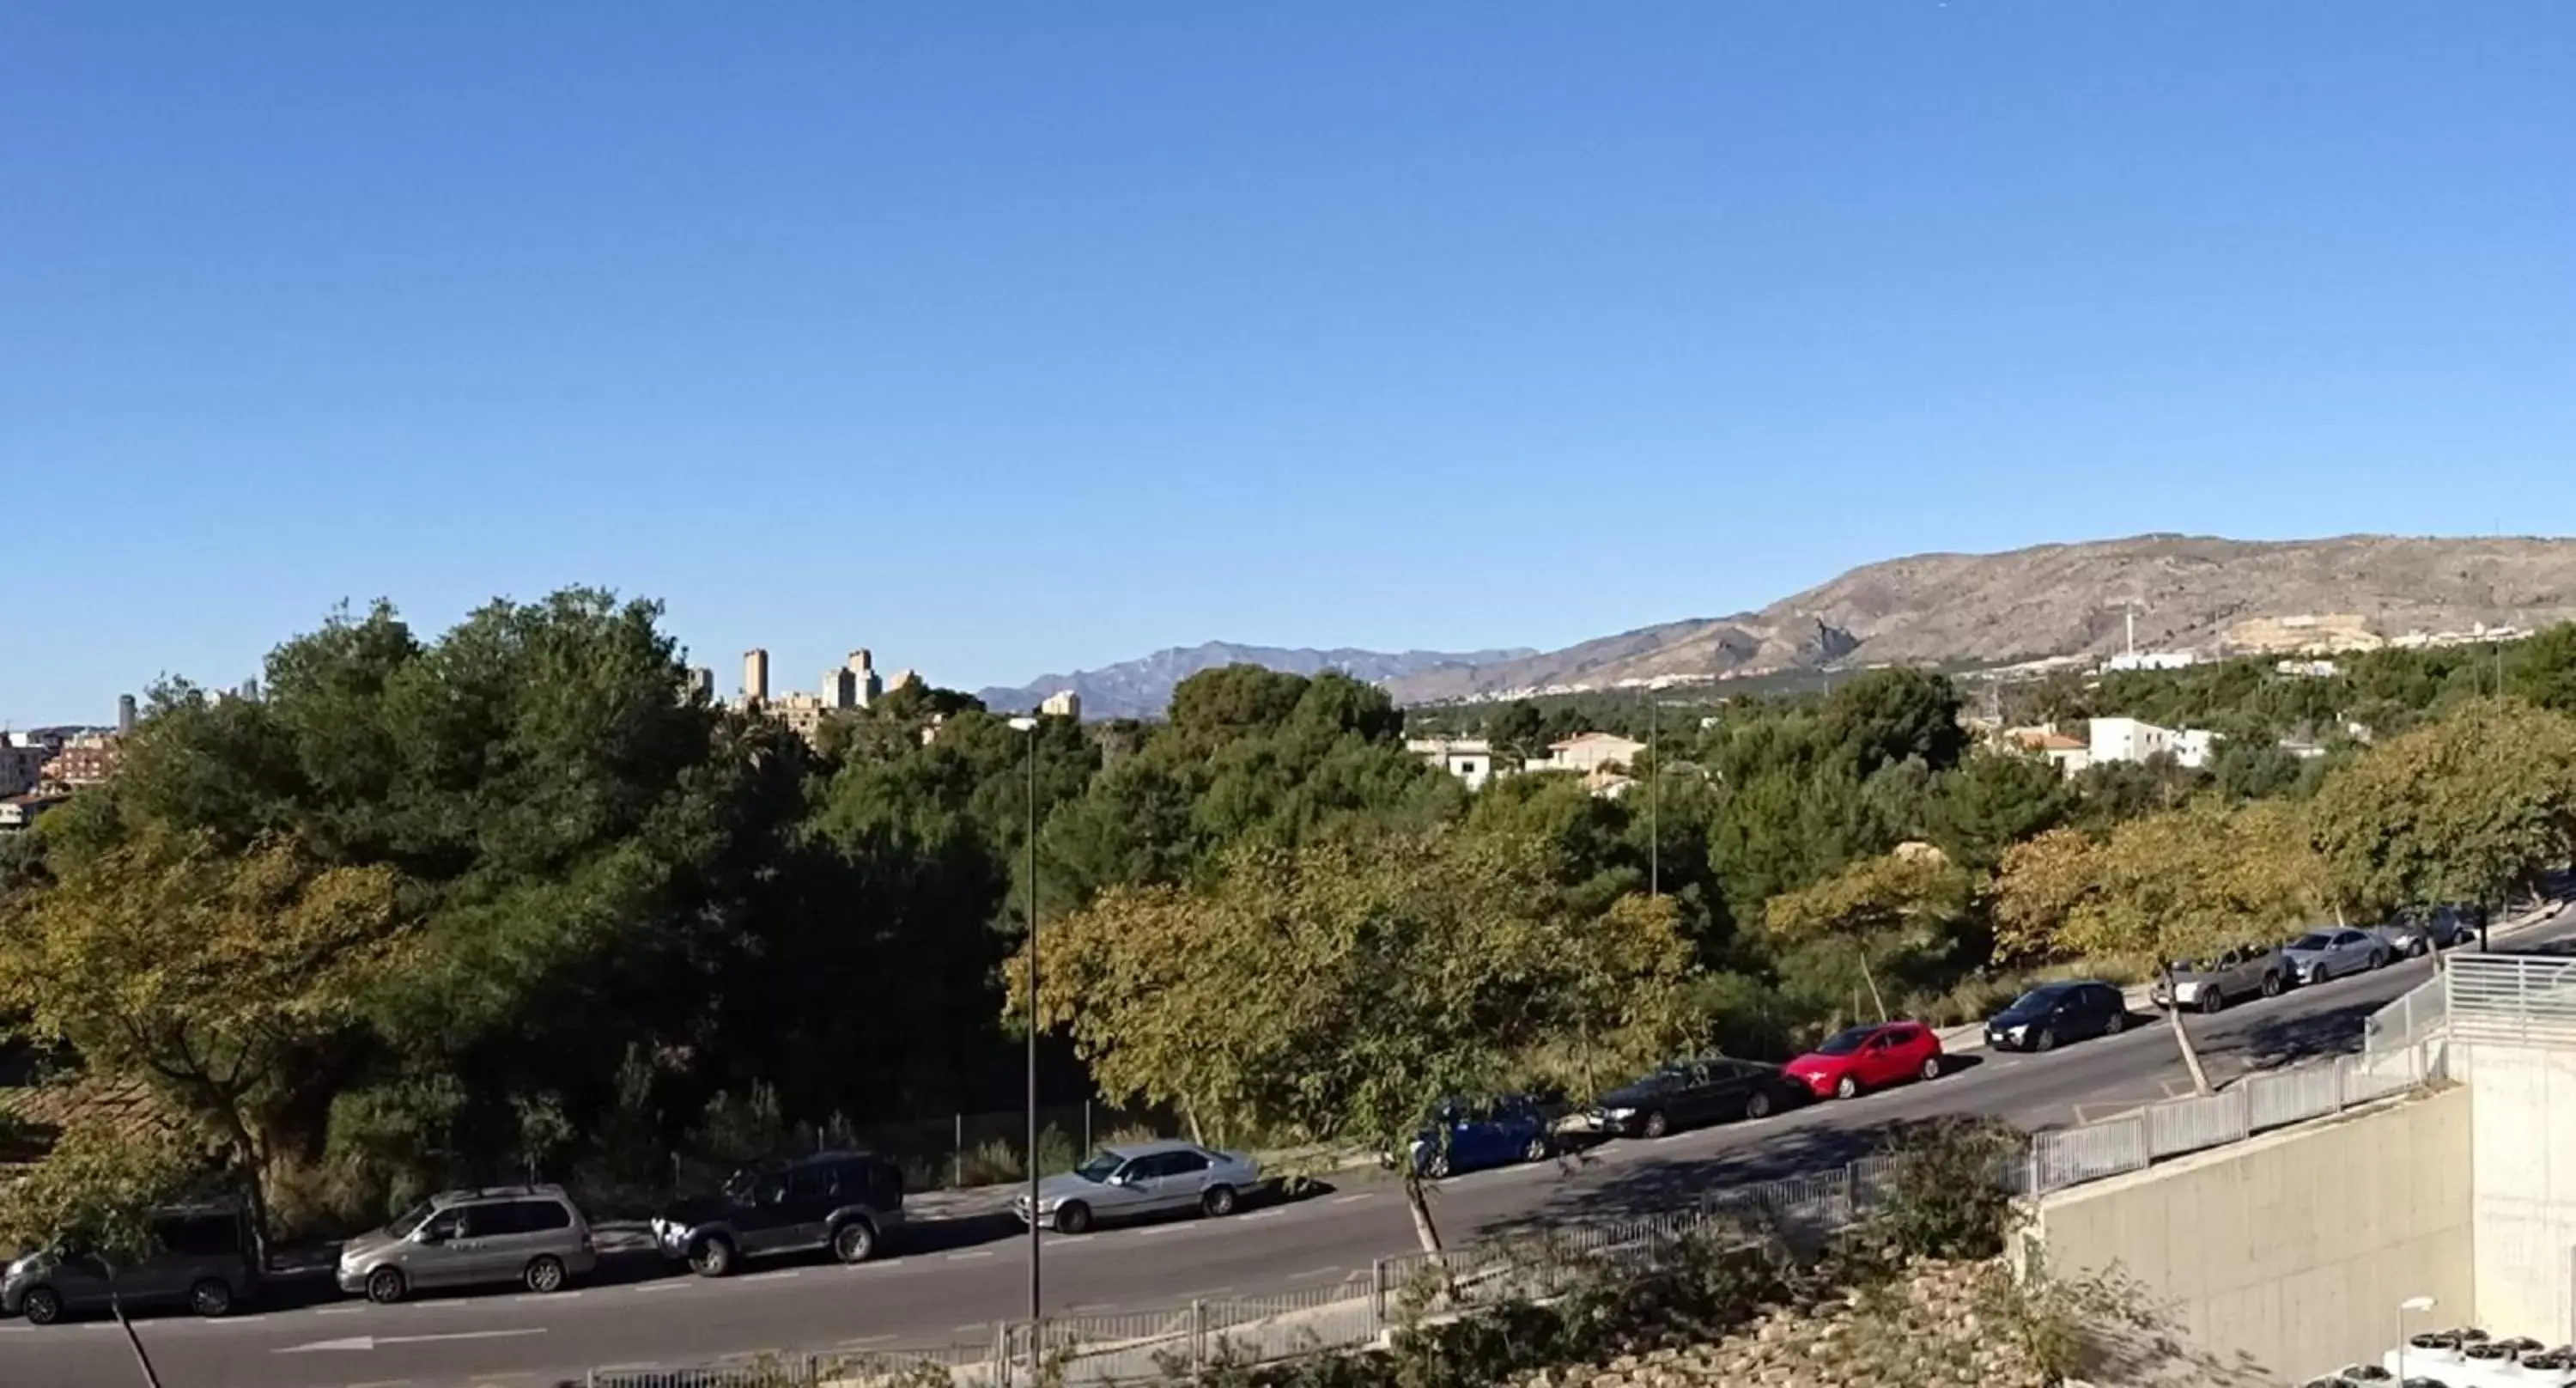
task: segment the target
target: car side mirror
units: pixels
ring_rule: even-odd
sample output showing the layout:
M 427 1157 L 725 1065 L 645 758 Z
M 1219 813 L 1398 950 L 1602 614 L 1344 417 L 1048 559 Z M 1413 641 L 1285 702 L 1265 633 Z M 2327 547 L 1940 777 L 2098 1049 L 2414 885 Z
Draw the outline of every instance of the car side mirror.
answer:
M 444 1242 L 446 1237 L 443 1231 L 429 1225 L 425 1224 L 416 1230 L 413 1239 L 419 1244 L 433 1246 Z

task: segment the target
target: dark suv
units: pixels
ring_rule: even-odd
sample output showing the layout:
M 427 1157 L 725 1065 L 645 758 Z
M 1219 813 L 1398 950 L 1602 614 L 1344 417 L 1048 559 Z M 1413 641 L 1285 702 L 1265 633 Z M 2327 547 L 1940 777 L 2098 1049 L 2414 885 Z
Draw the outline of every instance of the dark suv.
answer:
M 903 1180 L 894 1163 L 873 1154 L 845 1150 L 747 1166 L 730 1177 L 719 1195 L 681 1201 L 650 1224 L 658 1247 L 667 1256 L 683 1258 L 702 1276 L 719 1277 L 734 1271 L 742 1259 L 828 1248 L 843 1263 L 858 1263 L 872 1258 L 902 1221 Z

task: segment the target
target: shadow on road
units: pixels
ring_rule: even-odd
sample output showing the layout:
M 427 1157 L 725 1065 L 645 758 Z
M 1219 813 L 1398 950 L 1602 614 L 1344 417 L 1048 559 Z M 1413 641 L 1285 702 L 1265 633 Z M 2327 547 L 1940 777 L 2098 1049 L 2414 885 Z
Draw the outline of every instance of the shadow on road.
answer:
M 2245 1031 L 2241 1046 L 2244 1062 L 2249 1069 L 2273 1069 L 2312 1059 L 2355 1052 L 2360 1047 L 2365 1019 L 2387 1004 L 2382 999 L 2368 999 L 2298 1016 L 2262 1020 Z
M 1801 1126 L 1784 1129 L 1762 1141 L 1696 1157 L 1595 1168 L 1604 1178 L 1587 1182 L 1565 1181 L 1541 1207 L 1485 1225 L 1480 1234 L 1528 1232 L 1552 1226 L 1657 1214 L 1690 1207 L 1704 1192 L 1833 1170 L 1880 1151 L 1912 1123 L 1891 1119 L 1858 1127 Z

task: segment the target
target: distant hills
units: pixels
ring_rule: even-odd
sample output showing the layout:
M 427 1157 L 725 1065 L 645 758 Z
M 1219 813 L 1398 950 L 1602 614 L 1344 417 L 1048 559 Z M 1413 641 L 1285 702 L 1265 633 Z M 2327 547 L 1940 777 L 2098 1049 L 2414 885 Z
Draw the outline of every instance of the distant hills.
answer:
M 1989 668 L 2048 658 L 2109 655 L 2123 648 L 2132 611 L 2140 650 L 2291 651 L 2311 645 L 2344 648 L 2484 626 L 2534 627 L 2576 619 L 2576 539 L 2353 536 L 2276 543 L 2155 534 L 2107 541 L 2045 545 L 1995 554 L 1925 554 L 1870 564 L 1749 613 L 1664 622 L 1550 651 L 1405 652 L 1287 649 L 1214 642 L 978 694 L 992 708 L 1017 710 L 1068 686 L 1082 697 L 1086 717 L 1158 716 L 1174 684 L 1199 670 L 1241 661 L 1306 675 L 1331 667 L 1386 686 L 1402 704 L 1481 700 L 1642 684 L 1695 685 L 1741 677 L 1906 662 Z
M 1525 648 L 1450 653 L 1423 651 L 1389 653 L 1355 649 L 1280 648 L 1211 641 L 1197 646 L 1167 648 L 1144 657 L 1094 670 L 1044 676 L 1024 686 L 983 688 L 975 695 L 990 709 L 1027 711 L 1047 696 L 1069 688 L 1079 696 L 1085 719 L 1158 717 L 1166 711 L 1174 685 L 1201 670 L 1244 663 L 1305 676 L 1336 669 L 1366 682 L 1383 684 L 1449 667 L 1465 668 L 1530 658 L 1536 652 Z
M 1423 703 L 1650 682 L 1699 683 L 1750 675 L 1904 662 L 1996 666 L 2050 657 L 2108 655 L 2123 648 L 2127 613 L 2134 610 L 2139 648 L 2291 650 L 2310 643 L 2343 647 L 2483 625 L 2527 628 L 2576 618 L 2576 540 L 2529 538 L 2458 539 L 2364 536 L 2270 543 L 2158 534 L 2109 541 L 2046 545 L 1996 554 L 1925 554 L 1867 565 L 1754 612 L 1665 623 L 1519 659 L 1432 670 L 1398 678 L 1389 686 L 1400 702 Z

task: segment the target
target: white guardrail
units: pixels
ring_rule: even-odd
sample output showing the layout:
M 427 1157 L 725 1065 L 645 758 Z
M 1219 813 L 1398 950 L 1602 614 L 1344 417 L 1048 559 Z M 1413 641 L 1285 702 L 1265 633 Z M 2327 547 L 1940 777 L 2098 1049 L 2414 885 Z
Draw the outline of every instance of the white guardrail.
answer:
M 691 1367 L 625 1367 L 592 1371 L 589 1388 L 839 1388 L 936 1378 L 987 1388 L 1058 1381 L 1073 1388 L 1157 1379 L 1221 1363 L 1261 1363 L 1376 1344 L 1405 1317 L 1407 1289 L 1439 1286 L 1442 1310 L 1467 1310 L 1553 1294 L 1587 1263 L 1651 1268 L 1682 1235 L 1709 1226 L 1770 1228 L 1792 1238 L 1818 1238 L 1861 1222 L 1883 1202 L 1888 1188 L 1889 1158 L 1874 1156 L 1834 1171 L 1700 1192 L 1690 1207 L 1634 1219 L 1560 1227 L 1539 1234 L 1473 1243 L 1439 1254 L 1408 1254 L 1376 1260 L 1370 1273 L 1337 1285 L 1262 1298 L 1204 1298 L 1166 1311 L 1080 1315 L 1004 1324 L 979 1342 L 918 1349 L 759 1356 Z M 2418 998 L 2389 1024 L 2366 1030 L 2366 1051 L 2324 1064 L 2252 1076 L 2214 1095 L 2160 1103 L 2093 1123 L 2034 1134 L 2024 1155 L 1997 1175 L 2015 1193 L 2036 1196 L 2147 1167 L 2158 1159 L 2238 1142 L 2253 1133 L 2333 1114 L 2441 1078 L 2446 1050 L 2439 1022 L 2403 1046 L 2393 1038 L 2419 1031 L 2416 1018 L 2443 1016 Z M 2562 981 L 2571 1024 L 2576 1024 L 2576 972 Z

